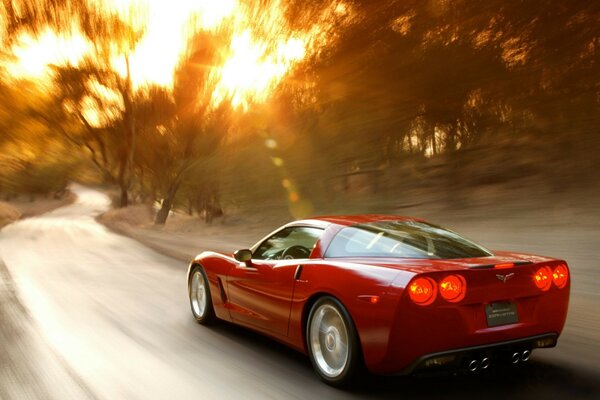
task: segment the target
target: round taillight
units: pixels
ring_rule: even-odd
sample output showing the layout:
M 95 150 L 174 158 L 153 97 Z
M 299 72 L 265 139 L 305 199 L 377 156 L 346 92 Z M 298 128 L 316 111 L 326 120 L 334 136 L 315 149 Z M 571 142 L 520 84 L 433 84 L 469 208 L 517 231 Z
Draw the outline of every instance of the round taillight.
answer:
M 540 290 L 545 291 L 549 290 L 551 286 L 552 282 L 552 277 L 553 273 L 549 267 L 545 266 L 537 270 L 533 278 L 536 285 Z
M 566 284 L 568 279 L 568 270 L 566 266 L 566 265 L 561 264 L 555 268 L 552 274 L 553 281 L 555 285 L 559 288 L 563 288 Z
M 466 292 L 466 283 L 465 279 L 461 276 L 457 275 L 449 275 L 439 282 L 439 290 L 441 297 L 450 302 L 458 302 L 462 300 L 465 296 Z
M 430 278 L 422 277 L 416 279 L 411 282 L 408 288 L 410 297 L 412 301 L 416 304 L 424 306 L 431 304 L 435 300 L 437 293 L 437 285 L 435 281 Z

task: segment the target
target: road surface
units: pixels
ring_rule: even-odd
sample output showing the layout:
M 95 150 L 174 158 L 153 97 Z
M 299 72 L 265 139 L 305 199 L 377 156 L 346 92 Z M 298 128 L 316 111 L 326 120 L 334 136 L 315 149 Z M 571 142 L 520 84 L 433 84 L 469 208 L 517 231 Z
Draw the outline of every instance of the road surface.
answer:
M 45 215 L 21 221 L 5 228 L 0 235 L 0 399 L 333 399 L 436 398 L 550 398 L 591 399 L 600 398 L 600 376 L 591 368 L 579 369 L 571 363 L 561 363 L 561 356 L 546 358 L 534 354 L 534 360 L 519 369 L 502 369 L 486 375 L 415 378 L 369 377 L 353 391 L 341 391 L 328 387 L 316 378 L 306 357 L 249 331 L 226 324 L 208 328 L 197 325 L 191 317 L 186 293 L 185 264 L 158 254 L 130 239 L 111 233 L 93 218 L 109 207 L 109 199 L 99 192 L 75 186 L 78 202 Z M 544 351 L 560 353 L 560 344 L 558 349 Z

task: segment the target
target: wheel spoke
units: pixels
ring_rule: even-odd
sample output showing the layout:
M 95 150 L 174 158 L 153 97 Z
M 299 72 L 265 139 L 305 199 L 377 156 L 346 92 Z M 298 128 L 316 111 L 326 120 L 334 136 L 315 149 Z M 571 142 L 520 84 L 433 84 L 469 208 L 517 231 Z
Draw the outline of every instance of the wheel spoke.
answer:
M 205 280 L 203 274 L 197 269 L 193 274 L 190 287 L 190 298 L 194 315 L 198 318 L 202 318 L 204 316 L 207 304 L 207 300 L 205 284 Z
M 343 373 L 348 362 L 349 355 L 347 327 L 342 316 L 336 307 L 329 304 L 322 304 L 316 311 L 310 323 L 310 344 L 313 356 L 320 371 L 328 377 L 334 378 Z

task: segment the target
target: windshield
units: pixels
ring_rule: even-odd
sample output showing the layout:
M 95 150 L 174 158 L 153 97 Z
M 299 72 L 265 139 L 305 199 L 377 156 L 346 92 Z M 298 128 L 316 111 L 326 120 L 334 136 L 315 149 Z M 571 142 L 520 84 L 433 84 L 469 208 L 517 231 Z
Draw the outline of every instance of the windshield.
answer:
M 437 226 L 423 222 L 409 221 L 386 221 L 360 224 L 344 228 L 335 236 L 327 250 L 325 256 L 330 258 L 341 257 L 376 257 L 449 259 L 483 257 L 494 255 L 486 249 L 468 240 L 453 232 Z

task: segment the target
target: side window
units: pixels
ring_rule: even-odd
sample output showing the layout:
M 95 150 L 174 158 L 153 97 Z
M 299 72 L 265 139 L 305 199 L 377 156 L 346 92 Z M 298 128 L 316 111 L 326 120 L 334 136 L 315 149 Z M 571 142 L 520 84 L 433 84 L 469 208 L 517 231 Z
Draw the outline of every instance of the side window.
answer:
M 288 227 L 276 233 L 261 243 L 254 253 L 253 259 L 273 260 L 290 259 L 304 259 L 309 257 L 316 243 L 323 233 L 322 229 L 307 227 Z

